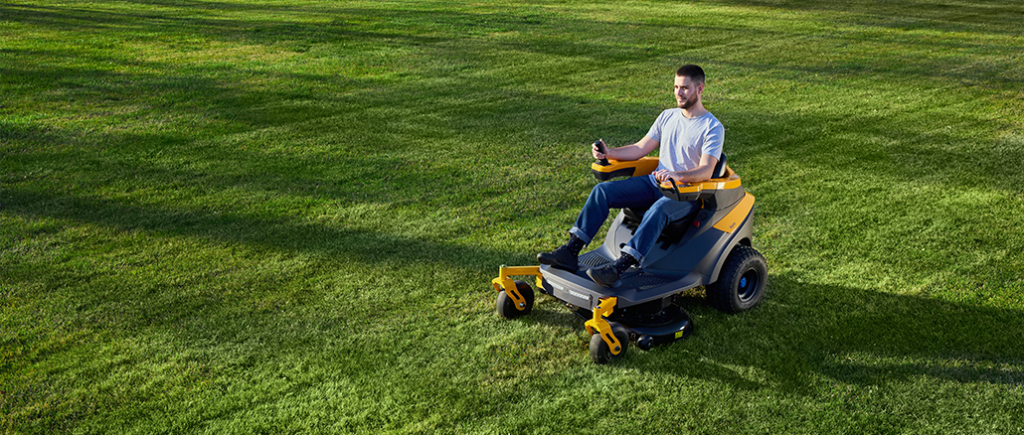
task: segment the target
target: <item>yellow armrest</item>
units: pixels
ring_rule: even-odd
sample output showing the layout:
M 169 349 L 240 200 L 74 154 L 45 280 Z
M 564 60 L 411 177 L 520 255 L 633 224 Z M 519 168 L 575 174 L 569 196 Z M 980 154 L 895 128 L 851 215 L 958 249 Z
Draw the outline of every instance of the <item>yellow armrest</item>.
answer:
M 698 192 L 706 190 L 731 189 L 741 185 L 741 180 L 739 176 L 728 167 L 727 172 L 725 177 L 710 180 L 703 182 L 690 183 L 678 182 L 676 184 L 678 192 L 682 193 L 693 192 Z M 664 189 L 672 189 L 673 185 L 671 181 L 667 180 L 660 183 L 660 187 Z
M 638 160 L 629 161 L 609 160 L 609 165 L 603 166 L 596 162 L 592 164 L 591 168 L 595 176 L 601 181 L 606 181 L 612 178 L 622 176 L 631 177 L 647 175 L 651 173 L 658 167 L 659 161 L 658 157 L 644 157 Z

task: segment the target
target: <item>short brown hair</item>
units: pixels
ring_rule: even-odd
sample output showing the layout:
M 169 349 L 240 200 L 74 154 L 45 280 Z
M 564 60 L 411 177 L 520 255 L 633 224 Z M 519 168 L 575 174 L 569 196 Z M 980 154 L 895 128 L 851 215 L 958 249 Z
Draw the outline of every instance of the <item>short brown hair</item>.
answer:
M 703 84 L 705 81 L 705 74 L 702 68 L 696 65 L 692 64 L 688 64 L 681 67 L 676 71 L 676 76 L 681 77 L 688 77 L 694 82 L 698 84 Z

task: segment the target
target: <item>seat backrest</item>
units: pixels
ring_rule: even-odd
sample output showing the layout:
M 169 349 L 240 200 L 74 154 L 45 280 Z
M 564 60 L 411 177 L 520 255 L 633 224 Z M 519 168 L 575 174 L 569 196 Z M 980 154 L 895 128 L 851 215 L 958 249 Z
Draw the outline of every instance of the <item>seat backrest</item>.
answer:
M 724 151 L 721 155 L 721 157 L 715 167 L 711 178 L 713 179 L 726 177 L 727 171 L 727 157 Z

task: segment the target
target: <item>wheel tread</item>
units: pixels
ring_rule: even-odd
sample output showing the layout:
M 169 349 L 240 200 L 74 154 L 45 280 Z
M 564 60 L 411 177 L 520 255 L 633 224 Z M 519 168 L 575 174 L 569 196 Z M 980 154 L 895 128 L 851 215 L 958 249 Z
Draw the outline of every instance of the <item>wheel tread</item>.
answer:
M 534 304 L 535 298 L 535 294 L 533 288 L 525 282 L 516 280 L 515 283 L 519 292 L 525 299 L 526 306 L 524 311 L 517 310 L 508 294 L 503 290 L 499 292 L 496 303 L 496 311 L 499 316 L 506 319 L 511 319 L 523 316 L 530 313 Z
M 718 280 L 707 288 L 707 295 L 712 305 L 721 311 L 728 313 L 735 313 L 752 308 L 758 304 L 763 297 L 764 289 L 767 277 L 767 272 L 762 276 L 759 285 L 758 293 L 749 306 L 743 306 L 739 300 L 734 297 L 731 286 L 739 281 L 742 275 L 748 269 L 742 266 L 752 259 L 759 262 L 766 267 L 764 257 L 754 248 L 743 245 L 738 245 L 730 253 L 724 265 Z

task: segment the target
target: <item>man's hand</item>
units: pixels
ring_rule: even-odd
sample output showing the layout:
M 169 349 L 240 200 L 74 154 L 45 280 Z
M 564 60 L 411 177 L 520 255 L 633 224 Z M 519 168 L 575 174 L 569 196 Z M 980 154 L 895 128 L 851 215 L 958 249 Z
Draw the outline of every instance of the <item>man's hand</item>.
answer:
M 593 157 L 597 160 L 605 159 L 607 156 L 603 153 L 601 153 L 597 143 L 599 142 L 607 151 L 607 145 L 600 139 L 592 145 L 592 153 Z
M 662 169 L 654 172 L 655 179 L 660 183 L 666 181 L 671 178 L 679 178 L 678 173 Z

